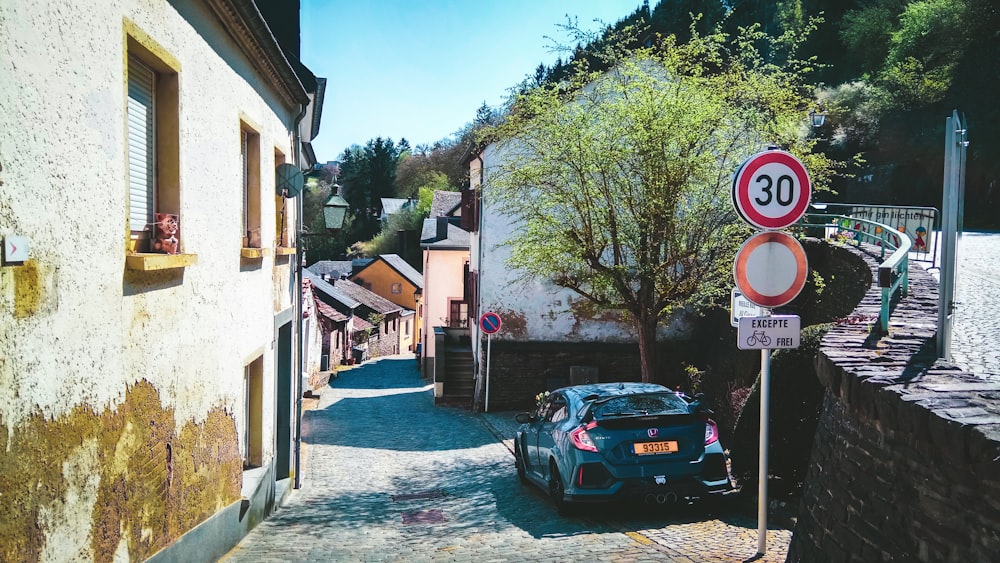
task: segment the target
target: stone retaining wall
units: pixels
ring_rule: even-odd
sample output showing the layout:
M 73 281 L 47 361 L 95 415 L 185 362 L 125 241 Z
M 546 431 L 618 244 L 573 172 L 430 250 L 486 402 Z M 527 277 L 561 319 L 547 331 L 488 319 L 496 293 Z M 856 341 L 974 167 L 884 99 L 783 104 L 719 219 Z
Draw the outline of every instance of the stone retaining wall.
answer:
M 817 374 L 827 390 L 814 445 L 802 505 L 787 559 L 791 562 L 890 561 L 963 562 L 996 560 L 1000 551 L 1000 387 L 936 359 L 937 282 L 920 267 L 910 265 L 910 293 L 892 311 L 888 335 L 880 335 L 876 324 L 881 290 L 874 284 L 855 311 L 851 321 L 837 325 L 826 335 L 816 360 Z M 845 247 L 877 272 L 878 260 L 854 248 Z
M 492 343 L 490 371 L 490 391 L 489 410 L 528 410 L 534 408 L 534 395 L 542 391 L 551 390 L 570 384 L 570 366 L 591 367 L 599 382 L 639 381 L 641 372 L 636 344 L 541 342 L 512 342 L 498 339 Z

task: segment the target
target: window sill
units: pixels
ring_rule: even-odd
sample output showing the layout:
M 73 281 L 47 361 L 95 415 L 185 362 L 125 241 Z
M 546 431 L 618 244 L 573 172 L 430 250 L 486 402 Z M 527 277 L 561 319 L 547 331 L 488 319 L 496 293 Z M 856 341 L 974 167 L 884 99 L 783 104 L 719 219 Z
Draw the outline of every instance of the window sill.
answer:
M 197 263 L 197 255 L 193 254 L 167 254 L 145 253 L 138 253 L 126 255 L 126 268 L 130 270 L 139 271 L 152 271 L 186 267 Z
M 284 247 L 280 246 L 275 248 L 275 255 L 281 256 L 284 255 L 294 255 L 297 251 L 297 247 Z
M 263 258 L 263 257 L 271 255 L 271 249 L 267 248 L 263 248 L 243 247 L 240 253 L 242 258 L 255 259 Z

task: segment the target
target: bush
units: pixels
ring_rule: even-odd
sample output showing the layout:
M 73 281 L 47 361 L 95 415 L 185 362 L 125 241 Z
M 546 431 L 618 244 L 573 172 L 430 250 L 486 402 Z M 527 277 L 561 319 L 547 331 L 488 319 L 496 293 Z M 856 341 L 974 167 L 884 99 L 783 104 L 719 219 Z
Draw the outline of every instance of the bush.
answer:
M 815 430 L 821 413 L 824 388 L 816 377 L 814 363 L 822 337 L 832 325 L 824 324 L 806 327 L 802 331 L 800 348 L 777 350 L 771 355 L 771 381 L 770 390 L 768 467 L 770 479 L 776 480 L 775 495 L 791 494 L 801 489 L 808 467 Z M 733 439 L 730 444 L 733 476 L 744 485 L 757 481 L 759 443 L 760 381 L 758 375 L 736 424 Z

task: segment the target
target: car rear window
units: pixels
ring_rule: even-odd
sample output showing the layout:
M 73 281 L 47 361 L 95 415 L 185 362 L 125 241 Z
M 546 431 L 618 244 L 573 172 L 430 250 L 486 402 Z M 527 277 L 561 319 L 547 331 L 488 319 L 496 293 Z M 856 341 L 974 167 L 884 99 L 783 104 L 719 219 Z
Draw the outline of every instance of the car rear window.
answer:
M 675 394 L 641 394 L 620 396 L 602 400 L 598 400 L 592 411 L 598 418 L 615 416 L 650 415 L 689 414 L 688 403 Z

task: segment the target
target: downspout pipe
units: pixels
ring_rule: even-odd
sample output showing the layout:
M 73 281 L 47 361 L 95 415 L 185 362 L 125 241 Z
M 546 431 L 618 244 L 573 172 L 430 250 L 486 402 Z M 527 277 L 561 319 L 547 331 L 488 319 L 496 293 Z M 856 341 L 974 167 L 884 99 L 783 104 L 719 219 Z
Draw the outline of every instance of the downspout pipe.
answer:
M 305 362 L 303 356 L 304 346 L 303 323 L 303 294 L 302 287 L 303 279 L 304 239 L 301 235 L 303 228 L 303 208 L 304 195 L 301 191 L 297 197 L 296 210 L 296 238 L 295 299 L 294 308 L 296 328 L 296 349 L 292 387 L 295 393 L 294 450 L 294 489 L 301 489 L 301 442 L 302 394 L 301 384 L 303 369 Z M 304 103 L 294 122 L 293 129 L 293 153 L 296 165 L 300 167 L 301 153 L 301 137 L 299 127 L 308 110 L 308 103 Z
M 474 156 L 479 163 L 479 177 L 477 211 L 475 215 L 478 223 L 473 226 L 477 234 L 476 238 L 477 266 L 475 297 L 477 301 L 473 306 L 477 317 L 483 313 L 480 308 L 481 298 L 481 284 L 483 265 L 483 233 L 482 229 L 483 215 L 482 211 L 483 201 L 483 190 L 485 182 L 485 162 L 481 150 Z M 484 375 L 481 371 L 483 365 L 482 358 L 482 335 L 477 322 L 471 330 L 477 333 L 474 366 L 477 377 L 476 394 L 473 407 L 476 411 L 480 406 L 480 394 L 484 389 L 479 388 L 488 385 L 484 380 Z M 488 397 L 488 388 L 484 390 Z

